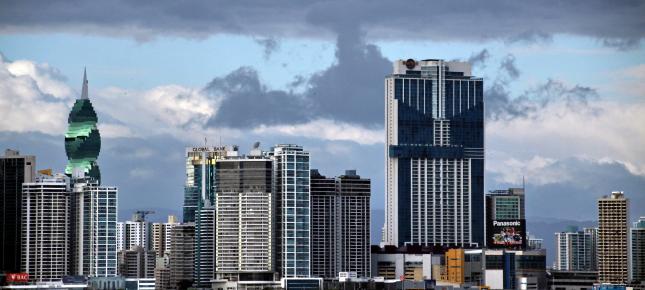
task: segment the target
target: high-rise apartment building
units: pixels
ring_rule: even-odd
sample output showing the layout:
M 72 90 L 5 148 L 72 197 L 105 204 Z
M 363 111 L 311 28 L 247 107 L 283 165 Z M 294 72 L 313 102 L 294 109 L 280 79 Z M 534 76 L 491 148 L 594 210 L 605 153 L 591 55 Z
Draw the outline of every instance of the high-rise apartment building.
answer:
M 594 259 L 595 251 L 594 237 L 592 233 L 585 231 L 579 231 L 577 227 L 573 226 L 567 229 L 566 231 L 555 233 L 556 241 L 556 258 L 554 266 L 555 270 L 578 271 L 591 271 L 594 267 L 593 263 Z
M 632 228 L 630 230 L 630 268 L 630 280 L 637 283 L 641 283 L 645 281 L 645 217 L 641 217 L 638 221 L 634 223 Z
M 123 250 L 129 250 L 136 246 L 142 247 L 143 249 L 148 250 L 152 249 L 152 228 L 150 223 L 141 219 L 137 219 L 135 215 L 131 221 L 121 222 L 117 222 L 117 252 Z
M 209 200 L 206 200 L 204 205 L 197 211 L 195 230 L 195 259 L 194 282 L 196 287 L 210 287 L 210 281 L 215 278 L 215 225 L 216 221 L 215 216 L 215 206 L 211 205 Z
M 486 247 L 491 248 L 526 249 L 527 243 L 527 239 L 525 215 L 525 197 L 524 188 L 510 188 L 506 190 L 494 190 L 486 194 L 485 199 L 486 225 Z
M 194 223 L 176 224 L 172 229 L 171 237 L 172 241 L 169 260 L 170 283 L 171 289 L 178 289 L 178 285 L 192 285 L 194 277 L 194 261 L 195 231 L 195 227 Z
M 433 59 L 417 61 L 410 59 L 394 61 L 394 72 L 385 78 L 386 133 L 386 214 L 384 243 L 392 245 L 432 245 L 457 246 L 484 245 L 484 116 L 483 79 L 471 76 L 470 64 L 462 62 L 449 62 Z
M 21 155 L 18 151 L 6 149 L 4 156 L 0 156 L 0 272 L 4 271 L 9 272 L 17 272 L 21 270 L 22 221 L 21 223 L 23 206 L 22 189 L 22 184 L 26 182 L 33 182 L 35 178 L 35 156 L 27 156 Z
M 120 251 L 118 255 L 119 275 L 126 278 L 154 278 L 154 271 L 156 263 L 156 255 L 154 251 L 150 251 L 136 245 L 126 250 Z
M 598 228 L 584 228 L 583 230 L 585 233 L 590 235 L 591 239 L 592 246 L 591 247 L 591 271 L 597 271 L 597 259 L 598 237 Z
M 336 179 L 321 175 L 318 170 L 312 168 L 310 178 L 311 204 L 311 269 L 313 277 L 329 278 L 333 278 L 337 277 L 340 270 L 340 243 L 341 243 L 339 222 L 340 208 L 339 197 L 336 188 Z
M 81 98 L 76 100 L 68 117 L 68 129 L 65 135 L 65 148 L 68 159 L 67 165 L 64 173 L 71 177 L 80 177 L 91 178 L 100 184 L 101 177 L 99 168 L 97 161 L 101 145 L 100 134 L 97 127 L 97 116 L 89 98 L 86 72 L 84 72 Z
M 274 159 L 275 192 L 276 204 L 276 233 L 277 265 L 282 278 L 303 277 L 309 277 L 311 273 L 310 262 L 310 191 L 309 152 L 303 150 L 301 146 L 290 144 L 279 144 L 274 147 L 271 154 Z
M 258 152 L 245 157 L 231 157 L 218 161 L 217 166 L 216 183 L 216 270 L 217 278 L 232 281 L 239 281 L 251 275 L 257 280 L 267 280 L 272 281 L 275 277 L 275 264 L 274 221 L 273 170 L 273 160 L 262 155 L 258 150 L 253 150 Z
M 608 196 L 604 196 L 598 200 L 599 225 L 598 230 L 598 246 L 597 250 L 598 260 L 598 279 L 600 283 L 608 283 L 623 284 L 627 282 L 628 274 L 628 200 L 621 191 L 615 191 Z
M 347 170 L 345 174 L 336 178 L 336 185 L 340 200 L 340 217 L 339 221 L 340 227 L 340 272 L 356 272 L 358 277 L 370 277 L 370 207 L 371 185 L 370 179 L 365 179 L 356 174 L 356 170 Z
M 370 204 L 371 184 L 369 179 L 364 179 L 357 175 L 355 170 L 347 170 L 345 174 L 335 178 L 327 178 L 314 169 L 311 173 L 311 240 L 312 276 L 330 279 L 338 277 L 339 272 L 355 272 L 358 277 L 370 277 Z
M 39 176 L 36 182 L 23 183 L 22 188 L 23 192 L 22 197 L 22 272 L 29 273 L 30 282 L 48 282 L 61 280 L 62 277 L 68 275 L 69 268 L 68 257 L 69 252 L 68 231 L 69 212 L 68 205 L 70 194 L 69 180 L 64 174 L 53 176 Z
M 176 216 L 170 215 L 166 223 L 152 223 L 152 248 L 155 252 L 158 257 L 162 257 L 169 252 L 171 243 L 171 231 L 174 226 L 178 224 Z
M 102 186 L 93 180 L 89 182 L 78 182 L 74 184 L 71 205 L 77 210 L 72 212 L 71 229 L 71 250 L 72 274 L 94 277 L 110 277 L 117 276 L 117 205 L 118 191 L 116 187 Z

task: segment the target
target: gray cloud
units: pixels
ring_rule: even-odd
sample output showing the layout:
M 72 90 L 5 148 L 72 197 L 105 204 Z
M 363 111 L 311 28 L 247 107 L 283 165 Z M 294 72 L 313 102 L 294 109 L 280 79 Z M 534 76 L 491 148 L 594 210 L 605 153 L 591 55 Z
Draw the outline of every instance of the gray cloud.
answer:
M 552 41 L 552 35 L 548 33 L 536 30 L 529 30 L 507 38 L 506 41 L 507 44 L 518 43 L 524 43 L 528 44 L 539 43 L 548 43 Z
M 255 39 L 255 42 L 262 46 L 264 51 L 263 52 L 265 60 L 268 60 L 273 53 L 274 52 L 279 48 L 279 43 L 275 38 L 269 37 L 267 38 L 263 38 Z
M 336 54 L 337 62 L 326 70 L 312 76 L 309 82 L 309 90 L 304 94 L 316 104 L 316 111 L 324 117 L 332 117 L 338 120 L 356 122 L 369 125 L 382 124 L 383 120 L 384 101 L 383 92 L 383 79 L 392 69 L 392 63 L 381 55 L 379 48 L 374 45 L 365 43 L 363 33 L 357 29 L 349 27 L 339 31 Z
M 465 1 L 431 2 L 419 0 L 408 2 L 402 7 L 398 1 L 325 1 L 319 0 L 274 2 L 250 1 L 194 1 L 189 4 L 168 0 L 148 2 L 118 0 L 95 2 L 43 1 L 14 1 L 2 1 L 0 12 L 0 27 L 3 32 L 30 31 L 62 31 L 134 37 L 141 39 L 168 34 L 189 37 L 202 37 L 218 33 L 307 37 L 330 37 L 329 31 L 320 30 L 319 26 L 339 28 L 348 25 L 362 25 L 370 38 L 385 39 L 415 39 L 479 41 L 493 39 L 512 41 L 541 41 L 549 38 L 554 34 L 566 34 L 587 36 L 605 40 L 607 45 L 639 43 L 645 35 L 644 25 L 645 2 L 636 0 L 608 1 L 566 1 L 516 2 L 503 0 L 479 2 Z
M 212 80 L 204 89 L 208 94 L 219 96 L 224 98 L 214 118 L 208 121 L 208 126 L 224 126 L 237 128 L 244 127 L 250 127 L 261 124 L 298 123 L 308 120 L 311 115 L 310 103 L 301 96 L 279 90 L 269 90 L 261 82 L 256 71 L 248 67 L 242 67 L 223 77 Z
M 484 49 L 477 53 L 473 53 L 467 60 L 467 62 L 471 64 L 474 68 L 478 66 L 483 68 L 490 57 L 490 52 L 486 49 Z
M 525 91 L 517 97 L 513 97 L 508 87 L 510 83 L 518 79 L 521 73 L 515 64 L 515 57 L 509 54 L 501 60 L 498 73 L 492 84 L 485 92 L 486 112 L 487 119 L 502 119 L 509 120 L 519 117 L 528 117 L 532 116 L 541 109 L 553 102 L 562 102 L 570 108 L 596 110 L 588 106 L 589 101 L 593 99 L 597 99 L 598 95 L 595 89 L 589 87 L 577 85 L 573 86 L 568 86 L 558 80 L 550 79 L 545 82 Z
M 326 118 L 371 126 L 382 126 L 384 105 L 383 96 L 383 78 L 392 68 L 391 62 L 382 56 L 377 46 L 365 43 L 363 33 L 356 28 L 350 27 L 340 31 L 337 39 L 336 62 L 327 69 L 315 74 L 307 80 L 299 75 L 289 87 L 305 86 L 305 91 L 301 93 L 279 90 L 267 90 L 259 79 L 256 71 L 250 68 L 241 68 L 224 77 L 214 79 L 204 90 L 209 94 L 223 97 L 223 102 L 215 117 L 209 121 L 209 126 L 224 125 L 236 128 L 308 121 L 317 118 Z
M 504 73 L 509 77 L 509 80 L 513 80 L 517 79 L 520 75 L 520 71 L 519 70 L 515 64 L 515 59 L 514 55 L 510 54 L 507 54 L 502 60 L 500 64 L 500 70 Z

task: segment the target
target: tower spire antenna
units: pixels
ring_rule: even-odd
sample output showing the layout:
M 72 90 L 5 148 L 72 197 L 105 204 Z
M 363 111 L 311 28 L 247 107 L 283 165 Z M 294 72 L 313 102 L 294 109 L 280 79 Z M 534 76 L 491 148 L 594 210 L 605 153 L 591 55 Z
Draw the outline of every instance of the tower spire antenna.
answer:
M 84 67 L 84 74 L 83 79 L 82 92 L 81 99 L 88 99 L 88 83 L 86 71 L 86 67 Z

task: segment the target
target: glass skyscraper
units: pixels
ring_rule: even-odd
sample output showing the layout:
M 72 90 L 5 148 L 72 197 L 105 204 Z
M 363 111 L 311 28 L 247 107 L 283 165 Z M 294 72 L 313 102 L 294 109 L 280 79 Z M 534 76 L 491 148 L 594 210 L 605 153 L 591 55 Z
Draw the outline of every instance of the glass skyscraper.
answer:
M 281 276 L 285 278 L 298 277 L 309 277 L 311 273 L 310 268 L 310 191 L 309 152 L 303 150 L 301 146 L 290 144 L 278 144 L 273 149 L 276 200 L 277 212 L 276 210 L 277 236 L 276 246 L 279 252 L 277 264 L 280 268 Z
M 471 76 L 470 64 L 460 62 L 449 62 L 433 59 L 417 61 L 411 59 L 394 61 L 394 73 L 385 78 L 386 128 L 386 222 L 384 228 L 384 243 L 394 245 L 404 245 L 408 244 L 453 246 L 484 245 L 484 120 L 483 79 Z
M 20 255 L 23 242 L 22 235 L 22 219 L 23 201 L 22 184 L 35 181 L 35 156 L 25 156 L 14 150 L 6 149 L 4 156 L 0 156 L 0 265 L 0 271 L 17 272 L 21 270 L 21 259 Z
M 99 132 L 97 128 L 97 115 L 88 97 L 88 81 L 84 71 L 81 99 L 77 99 L 69 115 L 69 128 L 65 135 L 65 146 L 68 159 L 68 163 L 65 169 L 65 174 L 72 177 L 71 181 L 73 188 L 69 201 L 70 226 L 69 230 L 70 256 L 70 267 L 73 275 L 81 275 L 93 277 L 112 277 L 117 275 L 117 206 L 118 190 L 114 186 L 101 186 L 101 176 L 97 162 L 101 144 Z
M 116 187 L 101 186 L 93 181 L 88 183 L 82 183 L 78 182 L 74 184 L 73 201 L 73 207 L 77 209 L 74 213 L 72 222 L 73 230 L 72 241 L 72 270 L 74 275 L 83 275 L 93 277 L 112 277 L 117 276 L 117 201 L 118 192 Z
M 68 163 L 65 169 L 65 174 L 69 176 L 78 177 L 92 178 L 100 184 L 100 171 L 96 161 L 99 154 L 101 145 L 100 134 L 97 127 L 97 123 L 98 119 L 88 95 L 88 83 L 85 71 L 84 73 L 81 98 L 76 100 L 69 115 L 68 122 L 69 126 L 65 136 L 65 148 L 68 159 Z
M 186 148 L 186 179 L 184 193 L 183 218 L 184 222 L 196 222 L 196 211 L 202 206 L 206 200 L 210 200 L 210 204 L 214 204 L 215 196 L 213 184 L 214 179 L 215 165 L 216 161 L 227 155 L 226 148 L 222 146 L 216 147 L 190 147 Z

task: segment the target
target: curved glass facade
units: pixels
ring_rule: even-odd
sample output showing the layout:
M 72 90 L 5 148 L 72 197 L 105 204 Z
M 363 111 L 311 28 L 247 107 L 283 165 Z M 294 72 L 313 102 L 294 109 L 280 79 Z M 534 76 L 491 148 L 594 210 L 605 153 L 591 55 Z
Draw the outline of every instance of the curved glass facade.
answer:
M 65 148 L 68 159 L 67 165 L 65 169 L 65 174 L 69 176 L 73 175 L 75 170 L 79 170 L 84 173 L 85 177 L 89 177 L 100 182 L 100 171 L 96 161 L 99 154 L 101 145 L 100 136 L 97 126 L 97 115 L 90 101 L 86 96 L 87 86 L 87 80 L 84 80 L 83 97 L 75 102 L 68 118 L 68 129 L 65 135 Z

